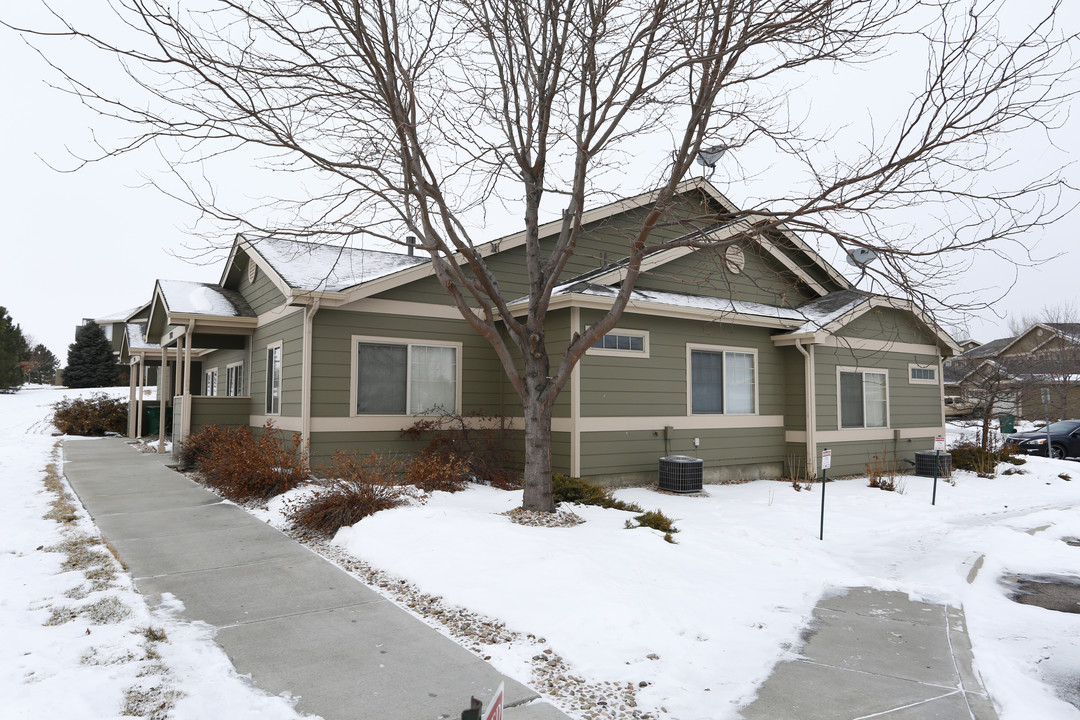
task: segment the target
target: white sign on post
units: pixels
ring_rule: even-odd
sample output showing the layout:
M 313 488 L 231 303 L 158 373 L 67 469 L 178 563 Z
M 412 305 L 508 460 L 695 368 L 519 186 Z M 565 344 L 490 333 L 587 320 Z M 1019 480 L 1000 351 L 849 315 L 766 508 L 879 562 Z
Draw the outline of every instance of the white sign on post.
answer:
M 831 461 L 832 453 L 831 449 L 826 449 L 822 451 L 821 466 L 821 470 L 831 469 Z
M 946 440 L 945 436 L 939 436 L 935 436 L 934 443 L 934 450 L 944 452 L 946 449 Z

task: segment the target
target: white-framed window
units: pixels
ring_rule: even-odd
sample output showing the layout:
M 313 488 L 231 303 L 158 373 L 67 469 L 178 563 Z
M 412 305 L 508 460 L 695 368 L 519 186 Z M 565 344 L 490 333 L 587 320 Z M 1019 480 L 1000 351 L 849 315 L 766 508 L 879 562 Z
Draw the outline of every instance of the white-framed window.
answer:
M 241 360 L 240 362 L 229 364 L 226 368 L 227 383 L 226 392 L 227 396 L 235 397 L 244 395 L 244 364 Z
M 649 357 L 649 335 L 647 331 L 616 328 L 601 337 L 585 354 L 600 355 L 630 357 Z
M 280 341 L 267 346 L 266 353 L 265 414 L 270 415 L 279 415 L 281 406 L 282 374 L 282 344 Z
M 838 368 L 838 398 L 840 428 L 879 428 L 888 427 L 888 372 L 883 370 L 848 368 Z
M 937 365 L 923 365 L 916 363 L 908 363 L 908 375 L 909 383 L 914 384 L 921 384 L 938 385 Z
M 218 372 L 217 367 L 204 372 L 204 396 L 217 396 Z
M 753 349 L 720 347 L 687 344 L 688 414 L 757 414 L 757 383 L 756 379 L 757 351 Z
M 352 382 L 352 415 L 425 415 L 437 410 L 454 413 L 460 408 L 461 366 L 461 343 L 354 336 L 352 346 L 353 363 Z

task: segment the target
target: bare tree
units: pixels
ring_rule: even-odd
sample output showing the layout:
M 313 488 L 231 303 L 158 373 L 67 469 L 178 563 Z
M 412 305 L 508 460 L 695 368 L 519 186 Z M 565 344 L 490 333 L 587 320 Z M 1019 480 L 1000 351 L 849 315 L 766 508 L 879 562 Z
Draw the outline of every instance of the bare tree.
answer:
M 1001 139 L 1012 132 L 1056 127 L 1073 38 L 1056 29 L 1056 3 L 1031 27 L 1017 31 L 994 20 L 1005 0 L 244 0 L 206 0 L 191 9 L 157 0 L 113 0 L 127 34 L 113 36 L 87 31 L 58 16 L 56 28 L 35 29 L 41 45 L 48 35 L 79 38 L 117 58 L 150 99 L 107 92 L 69 66 L 60 68 L 75 93 L 101 113 L 133 123 L 137 137 L 102 153 L 107 156 L 138 150 L 151 143 L 204 157 L 247 147 L 267 149 L 284 170 L 315 173 L 320 191 L 297 200 L 291 222 L 238 212 L 202 191 L 198 174 L 184 176 L 193 203 L 214 218 L 272 232 L 334 238 L 370 237 L 396 242 L 415 234 L 432 259 L 434 272 L 467 322 L 492 345 L 524 407 L 526 447 L 525 508 L 552 510 L 550 436 L 553 402 L 586 349 L 613 328 L 628 303 L 645 258 L 678 244 L 699 247 L 719 243 L 707 233 L 657 233 L 702 148 L 767 146 L 804 170 L 798 194 L 763 199 L 747 210 L 741 239 L 786 228 L 879 252 L 884 262 L 868 272 L 871 281 L 927 299 L 947 284 L 970 250 L 991 249 L 1055 218 L 1062 183 L 1055 172 L 989 188 L 980 175 L 1002 163 Z M 647 151 L 650 144 L 669 148 L 650 155 L 652 202 L 625 241 L 625 277 L 605 316 L 551 357 L 544 335 L 550 299 L 582 235 L 584 210 L 628 157 Z M 903 112 L 832 158 L 821 155 L 833 127 L 815 133 L 797 116 L 810 104 L 793 89 L 811 73 L 866 62 L 885 55 L 896 42 L 917 54 L 926 76 Z M 497 202 L 513 205 L 525 239 L 529 307 L 523 315 L 512 312 L 471 223 L 469 214 Z M 912 231 L 897 219 L 915 207 L 941 224 Z M 736 218 L 716 214 L 700 218 L 699 228 L 713 228 Z M 554 217 L 559 232 L 542 241 L 540 226 Z

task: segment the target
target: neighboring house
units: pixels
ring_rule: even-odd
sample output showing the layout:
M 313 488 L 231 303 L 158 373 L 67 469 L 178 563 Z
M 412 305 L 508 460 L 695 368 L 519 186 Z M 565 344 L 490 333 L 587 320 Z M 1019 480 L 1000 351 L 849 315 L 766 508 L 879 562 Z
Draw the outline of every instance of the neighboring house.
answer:
M 688 234 L 743 239 L 723 251 L 677 248 L 648 257 L 621 323 L 584 356 L 553 410 L 552 457 L 554 471 L 611 483 L 654 482 L 658 458 L 674 453 L 702 457 L 708 481 L 816 475 L 821 449 L 832 449 L 832 475 L 861 473 L 874 456 L 903 464 L 943 432 L 941 360 L 960 351 L 950 338 L 908 302 L 861 292 L 795 235 L 784 231 L 752 239 L 743 234 L 754 223 L 703 179 L 688 181 L 657 232 L 672 237 Z M 158 281 L 143 336 L 130 340 L 125 360 L 167 364 L 161 403 L 172 408 L 177 438 L 210 423 L 262 425 L 269 419 L 282 431 L 301 433 L 316 465 L 338 449 L 405 453 L 417 447 L 400 436 L 403 429 L 437 411 L 502 415 L 521 425 L 522 408 L 491 347 L 462 319 L 439 284 L 428 259 L 402 254 L 315 245 L 281 238 L 238 235 L 217 285 Z M 609 307 L 626 263 L 606 261 L 626 249 L 625 238 L 652 204 L 645 194 L 586 212 L 583 235 L 551 300 L 545 340 L 555 354 Z M 494 269 L 513 312 L 525 312 L 524 235 L 519 233 L 489 243 L 484 260 Z M 541 237 L 553 242 L 557 223 L 541 227 Z M 737 218 L 723 224 L 710 219 L 720 212 Z
M 1051 419 L 1080 417 L 1080 323 L 1037 323 L 1017 336 L 998 339 L 977 347 L 949 360 L 946 364 L 946 396 L 953 395 L 988 407 L 991 415 L 1012 414 L 1035 419 L 1044 419 L 1047 411 L 1043 398 L 1043 390 L 1048 393 Z
M 99 325 L 112 345 L 114 354 L 119 358 L 126 325 L 133 322 L 144 322 L 149 312 L 149 302 L 140 306 L 128 309 L 100 318 L 84 318 L 75 331 L 92 321 Z

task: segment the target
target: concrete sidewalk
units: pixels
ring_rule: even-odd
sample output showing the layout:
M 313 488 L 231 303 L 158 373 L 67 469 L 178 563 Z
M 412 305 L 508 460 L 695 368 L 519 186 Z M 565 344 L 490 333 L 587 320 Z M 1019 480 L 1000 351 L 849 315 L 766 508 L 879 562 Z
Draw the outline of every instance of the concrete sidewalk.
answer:
M 996 720 L 996 713 L 972 667 L 972 655 L 962 611 L 955 608 L 910 601 L 906 594 L 854 587 L 824 598 L 814 610 L 814 623 L 806 630 L 800 659 L 779 664 L 759 690 L 757 700 L 742 710 L 743 720 L 774 720 L 785 718 L 804 720 L 858 720 L 866 717 L 887 720 Z
M 152 606 L 167 592 L 184 602 L 183 617 L 218 627 L 216 638 L 241 674 L 250 673 L 255 684 L 273 695 L 287 692 L 299 697 L 298 710 L 331 720 L 363 718 L 406 720 L 458 718 L 472 695 L 487 701 L 502 680 L 506 686 L 507 720 L 567 720 L 567 716 L 539 698 L 532 690 L 509 678 L 307 548 L 164 466 L 160 456 L 142 455 L 118 439 L 64 443 L 65 474 L 79 498 Z

